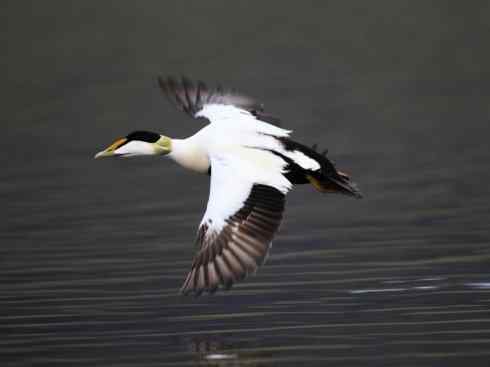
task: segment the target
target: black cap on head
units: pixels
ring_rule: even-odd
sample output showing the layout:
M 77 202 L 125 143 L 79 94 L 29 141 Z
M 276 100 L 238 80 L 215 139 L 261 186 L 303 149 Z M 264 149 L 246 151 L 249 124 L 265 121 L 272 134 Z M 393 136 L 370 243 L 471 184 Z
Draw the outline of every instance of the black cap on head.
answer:
M 126 137 L 128 141 L 136 140 L 150 143 L 154 143 L 160 139 L 161 135 L 153 132 L 145 131 L 135 131 L 131 133 Z

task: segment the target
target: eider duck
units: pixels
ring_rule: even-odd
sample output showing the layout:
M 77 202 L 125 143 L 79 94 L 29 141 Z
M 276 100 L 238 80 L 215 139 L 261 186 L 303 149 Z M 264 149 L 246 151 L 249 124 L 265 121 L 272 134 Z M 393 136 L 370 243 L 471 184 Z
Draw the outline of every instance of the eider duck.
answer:
M 96 154 L 94 158 L 109 157 L 127 157 L 147 155 L 165 155 L 187 169 L 210 175 L 210 189 L 208 203 L 197 233 L 197 250 L 190 270 L 181 289 L 181 293 L 198 295 L 204 292 L 214 293 L 219 288 L 228 289 L 236 282 L 255 272 L 265 260 L 273 238 L 281 223 L 285 206 L 285 197 L 294 185 L 310 184 L 321 193 L 338 193 L 360 198 L 361 194 L 348 175 L 337 170 L 325 153 L 318 152 L 315 144 L 312 148 L 290 139 L 291 131 L 276 126 L 280 120 L 265 113 L 261 104 L 244 95 L 218 87 L 209 89 L 202 81 L 194 82 L 184 77 L 180 80 L 171 77 L 165 78 L 158 77 L 158 83 L 165 96 L 180 110 L 194 118 L 208 120 L 208 124 L 195 134 L 185 139 L 171 138 L 155 132 L 137 131 L 117 140 L 106 149 Z

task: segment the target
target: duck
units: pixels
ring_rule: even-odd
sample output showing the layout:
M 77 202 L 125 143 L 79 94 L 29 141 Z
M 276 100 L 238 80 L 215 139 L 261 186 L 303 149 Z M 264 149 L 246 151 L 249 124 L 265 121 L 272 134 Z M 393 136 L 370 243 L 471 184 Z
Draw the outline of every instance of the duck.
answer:
M 186 77 L 179 78 L 159 76 L 157 80 L 161 91 L 176 108 L 193 118 L 206 123 L 197 133 L 185 139 L 172 138 L 157 132 L 138 130 L 116 140 L 105 149 L 96 154 L 95 158 L 123 158 L 139 156 L 165 156 L 185 168 L 210 177 L 209 196 L 205 212 L 199 225 L 196 238 L 196 250 L 190 269 L 180 290 L 183 295 L 192 294 L 213 293 L 220 289 L 226 290 L 256 271 L 265 262 L 274 237 L 280 226 L 284 213 L 287 193 L 296 185 L 310 185 L 321 194 L 340 194 L 361 199 L 362 194 L 349 175 L 338 170 L 325 152 L 319 152 L 316 145 L 310 147 L 291 138 L 292 131 L 284 129 L 279 118 L 265 112 L 263 105 L 252 98 L 222 86 L 210 87 L 202 81 L 194 81 Z

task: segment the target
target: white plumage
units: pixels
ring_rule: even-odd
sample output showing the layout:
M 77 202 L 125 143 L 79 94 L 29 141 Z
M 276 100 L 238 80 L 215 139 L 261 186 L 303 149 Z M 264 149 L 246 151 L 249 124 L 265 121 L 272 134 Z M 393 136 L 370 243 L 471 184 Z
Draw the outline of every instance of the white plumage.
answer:
M 281 223 L 285 202 L 285 196 L 294 184 L 310 183 L 321 192 L 338 192 L 360 197 L 360 193 L 346 175 L 338 171 L 328 159 L 316 151 L 290 139 L 291 131 L 273 125 L 268 121 L 278 121 L 263 112 L 262 107 L 251 99 L 231 92 L 224 92 L 220 87 L 210 90 L 201 82 L 193 83 L 184 77 L 180 83 L 172 78 L 159 79 L 159 84 L 166 96 L 181 110 L 193 117 L 206 119 L 211 122 L 191 137 L 184 139 L 171 139 L 152 132 L 138 131 L 118 140 L 103 152 L 98 153 L 95 157 L 165 154 L 184 167 L 202 173 L 209 173 L 211 177 L 210 191 L 207 207 L 199 227 L 197 241 L 198 249 L 181 292 L 199 294 L 204 291 L 213 292 L 219 287 L 229 288 L 233 283 L 256 271 L 265 259 L 273 237 Z

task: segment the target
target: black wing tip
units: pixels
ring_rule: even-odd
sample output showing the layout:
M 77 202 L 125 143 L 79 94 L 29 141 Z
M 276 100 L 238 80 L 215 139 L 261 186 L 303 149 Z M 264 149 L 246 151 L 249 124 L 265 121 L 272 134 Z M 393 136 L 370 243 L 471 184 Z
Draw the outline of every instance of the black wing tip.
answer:
M 158 85 L 164 94 L 178 109 L 187 113 L 194 117 L 196 113 L 202 109 L 205 104 L 217 104 L 232 105 L 245 110 L 251 113 L 260 120 L 276 125 L 280 126 L 280 119 L 274 116 L 265 113 L 263 104 L 258 102 L 253 98 L 238 92 L 233 89 L 225 88 L 219 83 L 214 87 L 209 87 L 201 80 L 195 80 L 182 73 L 179 78 L 171 75 L 165 77 L 161 75 L 157 76 Z
M 201 288 L 197 287 L 191 288 L 186 288 L 182 287 L 179 291 L 180 296 L 191 296 L 195 298 L 205 295 L 209 295 L 210 296 L 215 295 L 218 290 L 227 291 L 228 291 L 233 287 L 234 283 L 233 282 L 229 282 L 227 283 L 219 284 L 213 287 L 207 287 Z
M 350 193 L 350 197 L 351 196 L 357 199 L 362 199 L 364 198 L 364 194 L 361 192 L 356 188 L 356 191 Z
M 170 87 L 173 86 L 177 85 L 178 83 L 177 79 L 172 76 L 167 76 L 165 77 L 161 75 L 159 75 L 158 77 L 157 75 L 157 80 L 160 87 L 165 91 L 170 91 Z
M 163 93 L 177 109 L 189 114 L 193 118 L 197 112 L 202 109 L 204 102 L 202 98 L 203 94 L 207 94 L 207 89 L 205 83 L 199 80 L 195 82 L 190 78 L 183 74 L 179 77 L 181 78 L 170 75 L 165 77 L 161 75 L 157 77 L 158 84 Z
M 358 189 L 356 184 L 351 184 L 352 187 L 353 185 L 354 192 L 352 194 L 356 199 L 360 199 L 364 198 L 364 194 Z

